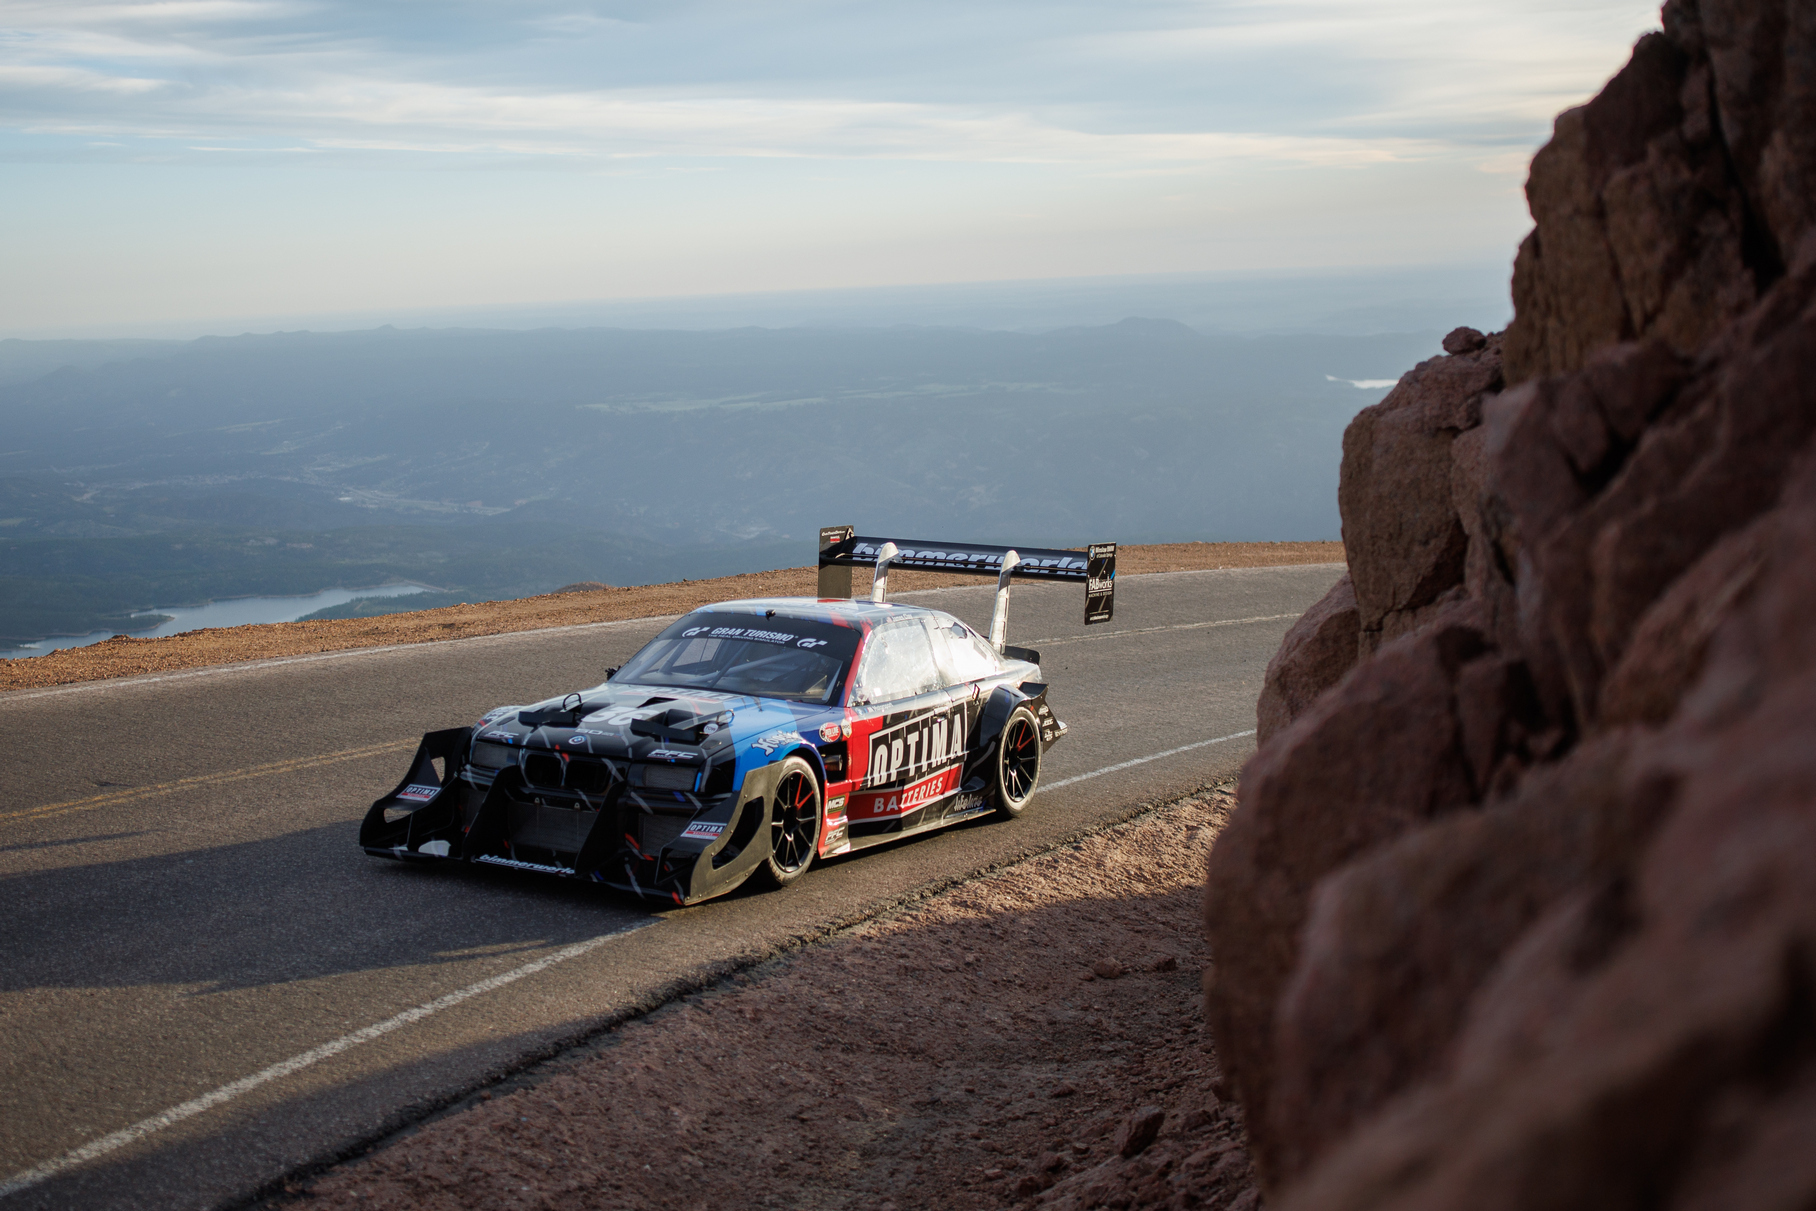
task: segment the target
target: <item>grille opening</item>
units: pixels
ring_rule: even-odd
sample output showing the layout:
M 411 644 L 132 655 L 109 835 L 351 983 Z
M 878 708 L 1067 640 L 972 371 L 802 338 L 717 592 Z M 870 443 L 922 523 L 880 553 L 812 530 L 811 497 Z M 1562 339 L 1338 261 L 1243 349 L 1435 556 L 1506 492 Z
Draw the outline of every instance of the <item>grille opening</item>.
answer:
M 644 786 L 656 789 L 682 790 L 689 791 L 693 790 L 696 782 L 696 769 L 691 766 L 676 766 L 650 765 L 644 769 Z
M 730 793 L 733 788 L 732 784 L 735 773 L 735 760 L 727 759 L 711 767 L 708 772 L 702 792 L 706 796 L 714 796 Z
M 562 780 L 562 764 L 559 758 L 551 754 L 543 753 L 525 755 L 523 763 L 525 781 L 536 785 L 550 787 L 560 787 Z
M 567 772 L 567 785 L 572 789 L 588 794 L 598 794 L 604 792 L 611 783 L 610 767 L 601 762 L 578 760 L 570 760 Z

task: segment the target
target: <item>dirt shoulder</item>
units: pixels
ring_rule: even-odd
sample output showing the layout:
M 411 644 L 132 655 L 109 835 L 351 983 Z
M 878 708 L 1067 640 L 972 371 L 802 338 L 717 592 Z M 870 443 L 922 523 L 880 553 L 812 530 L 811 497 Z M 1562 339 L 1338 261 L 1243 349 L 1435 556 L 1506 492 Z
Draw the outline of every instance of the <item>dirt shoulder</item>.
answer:
M 161 638 L 140 639 L 122 635 L 87 647 L 58 650 L 39 656 L 0 660 L 0 692 L 262 659 L 369 647 L 419 643 L 608 621 L 679 614 L 713 602 L 752 597 L 812 595 L 817 589 L 817 570 L 805 567 L 703 580 L 554 594 L 367 618 L 204 629 Z M 1341 543 L 1179 543 L 1120 547 L 1118 574 L 1337 562 L 1344 559 Z M 982 582 L 977 577 L 898 571 L 890 575 L 893 592 Z M 856 573 L 853 587 L 867 592 L 868 574 Z
M 488 1094 L 363 1159 L 327 1173 L 286 1206 L 403 1208 L 424 1211 L 531 1207 L 547 1209 L 773 1207 L 908 1211 L 920 1208 L 1251 1208 L 1257 1203 L 1239 1110 L 1212 1091 L 1220 1073 L 1201 1015 L 1201 893 L 1206 852 L 1235 804 L 1228 789 L 1208 789 L 1066 847 L 944 891 L 893 915 L 873 920 L 618 1028 L 522 1088 Z

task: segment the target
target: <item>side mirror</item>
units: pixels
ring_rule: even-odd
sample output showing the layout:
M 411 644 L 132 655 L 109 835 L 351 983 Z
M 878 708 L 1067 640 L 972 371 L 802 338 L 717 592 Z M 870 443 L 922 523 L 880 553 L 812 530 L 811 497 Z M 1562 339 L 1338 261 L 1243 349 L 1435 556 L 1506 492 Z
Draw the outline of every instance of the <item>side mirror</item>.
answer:
M 603 679 L 608 682 L 615 676 L 622 666 L 608 668 Z

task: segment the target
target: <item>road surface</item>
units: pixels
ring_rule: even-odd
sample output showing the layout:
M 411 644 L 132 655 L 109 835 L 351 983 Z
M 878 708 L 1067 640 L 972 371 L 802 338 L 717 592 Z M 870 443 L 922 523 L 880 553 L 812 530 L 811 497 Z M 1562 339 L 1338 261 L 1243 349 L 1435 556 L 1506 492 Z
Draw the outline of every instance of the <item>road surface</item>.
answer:
M 296 1169 L 349 1153 L 498 1077 L 734 965 L 885 907 L 907 894 L 1029 853 L 1149 802 L 1236 772 L 1253 747 L 1254 707 L 1266 664 L 1287 627 L 1338 578 L 1339 565 L 1158 574 L 1122 580 L 1114 623 L 1085 629 L 1076 586 L 1017 586 L 1009 639 L 1041 650 L 1052 703 L 1071 731 L 1049 754 L 1040 793 L 1020 820 L 973 824 L 818 865 L 785 893 L 746 892 L 688 909 L 657 911 L 601 889 L 507 871 L 436 871 L 366 857 L 354 843 L 364 809 L 398 780 L 421 731 L 471 723 L 483 710 L 592 685 L 667 623 L 644 620 L 153 676 L 0 696 L 0 787 L 0 1208 L 203 1208 L 244 1201 Z M 904 595 L 987 626 L 993 585 Z

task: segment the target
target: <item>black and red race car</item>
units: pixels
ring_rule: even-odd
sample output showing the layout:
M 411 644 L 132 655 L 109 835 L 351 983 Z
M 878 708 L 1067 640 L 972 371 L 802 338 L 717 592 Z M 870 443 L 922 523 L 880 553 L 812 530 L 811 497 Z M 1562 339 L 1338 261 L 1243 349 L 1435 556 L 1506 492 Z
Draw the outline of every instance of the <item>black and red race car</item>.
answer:
M 1114 544 L 1083 552 L 889 541 L 856 537 L 848 529 L 822 544 L 822 593 L 842 569 L 875 561 L 878 572 L 870 601 L 841 597 L 755 599 L 712 605 L 677 620 L 598 686 L 530 706 L 498 707 L 472 726 L 426 734 L 404 782 L 370 808 L 359 841 L 370 855 L 409 860 L 473 862 L 596 881 L 678 905 L 729 892 L 753 875 L 784 887 L 803 875 L 815 857 L 844 853 L 991 813 L 1017 816 L 1037 789 L 1043 753 L 1067 730 L 1048 704 L 1037 653 L 1002 642 L 1010 577 L 1086 581 L 1088 622 L 1105 620 L 1113 612 Z M 997 574 L 998 605 L 989 640 L 943 611 L 886 600 L 890 565 Z

